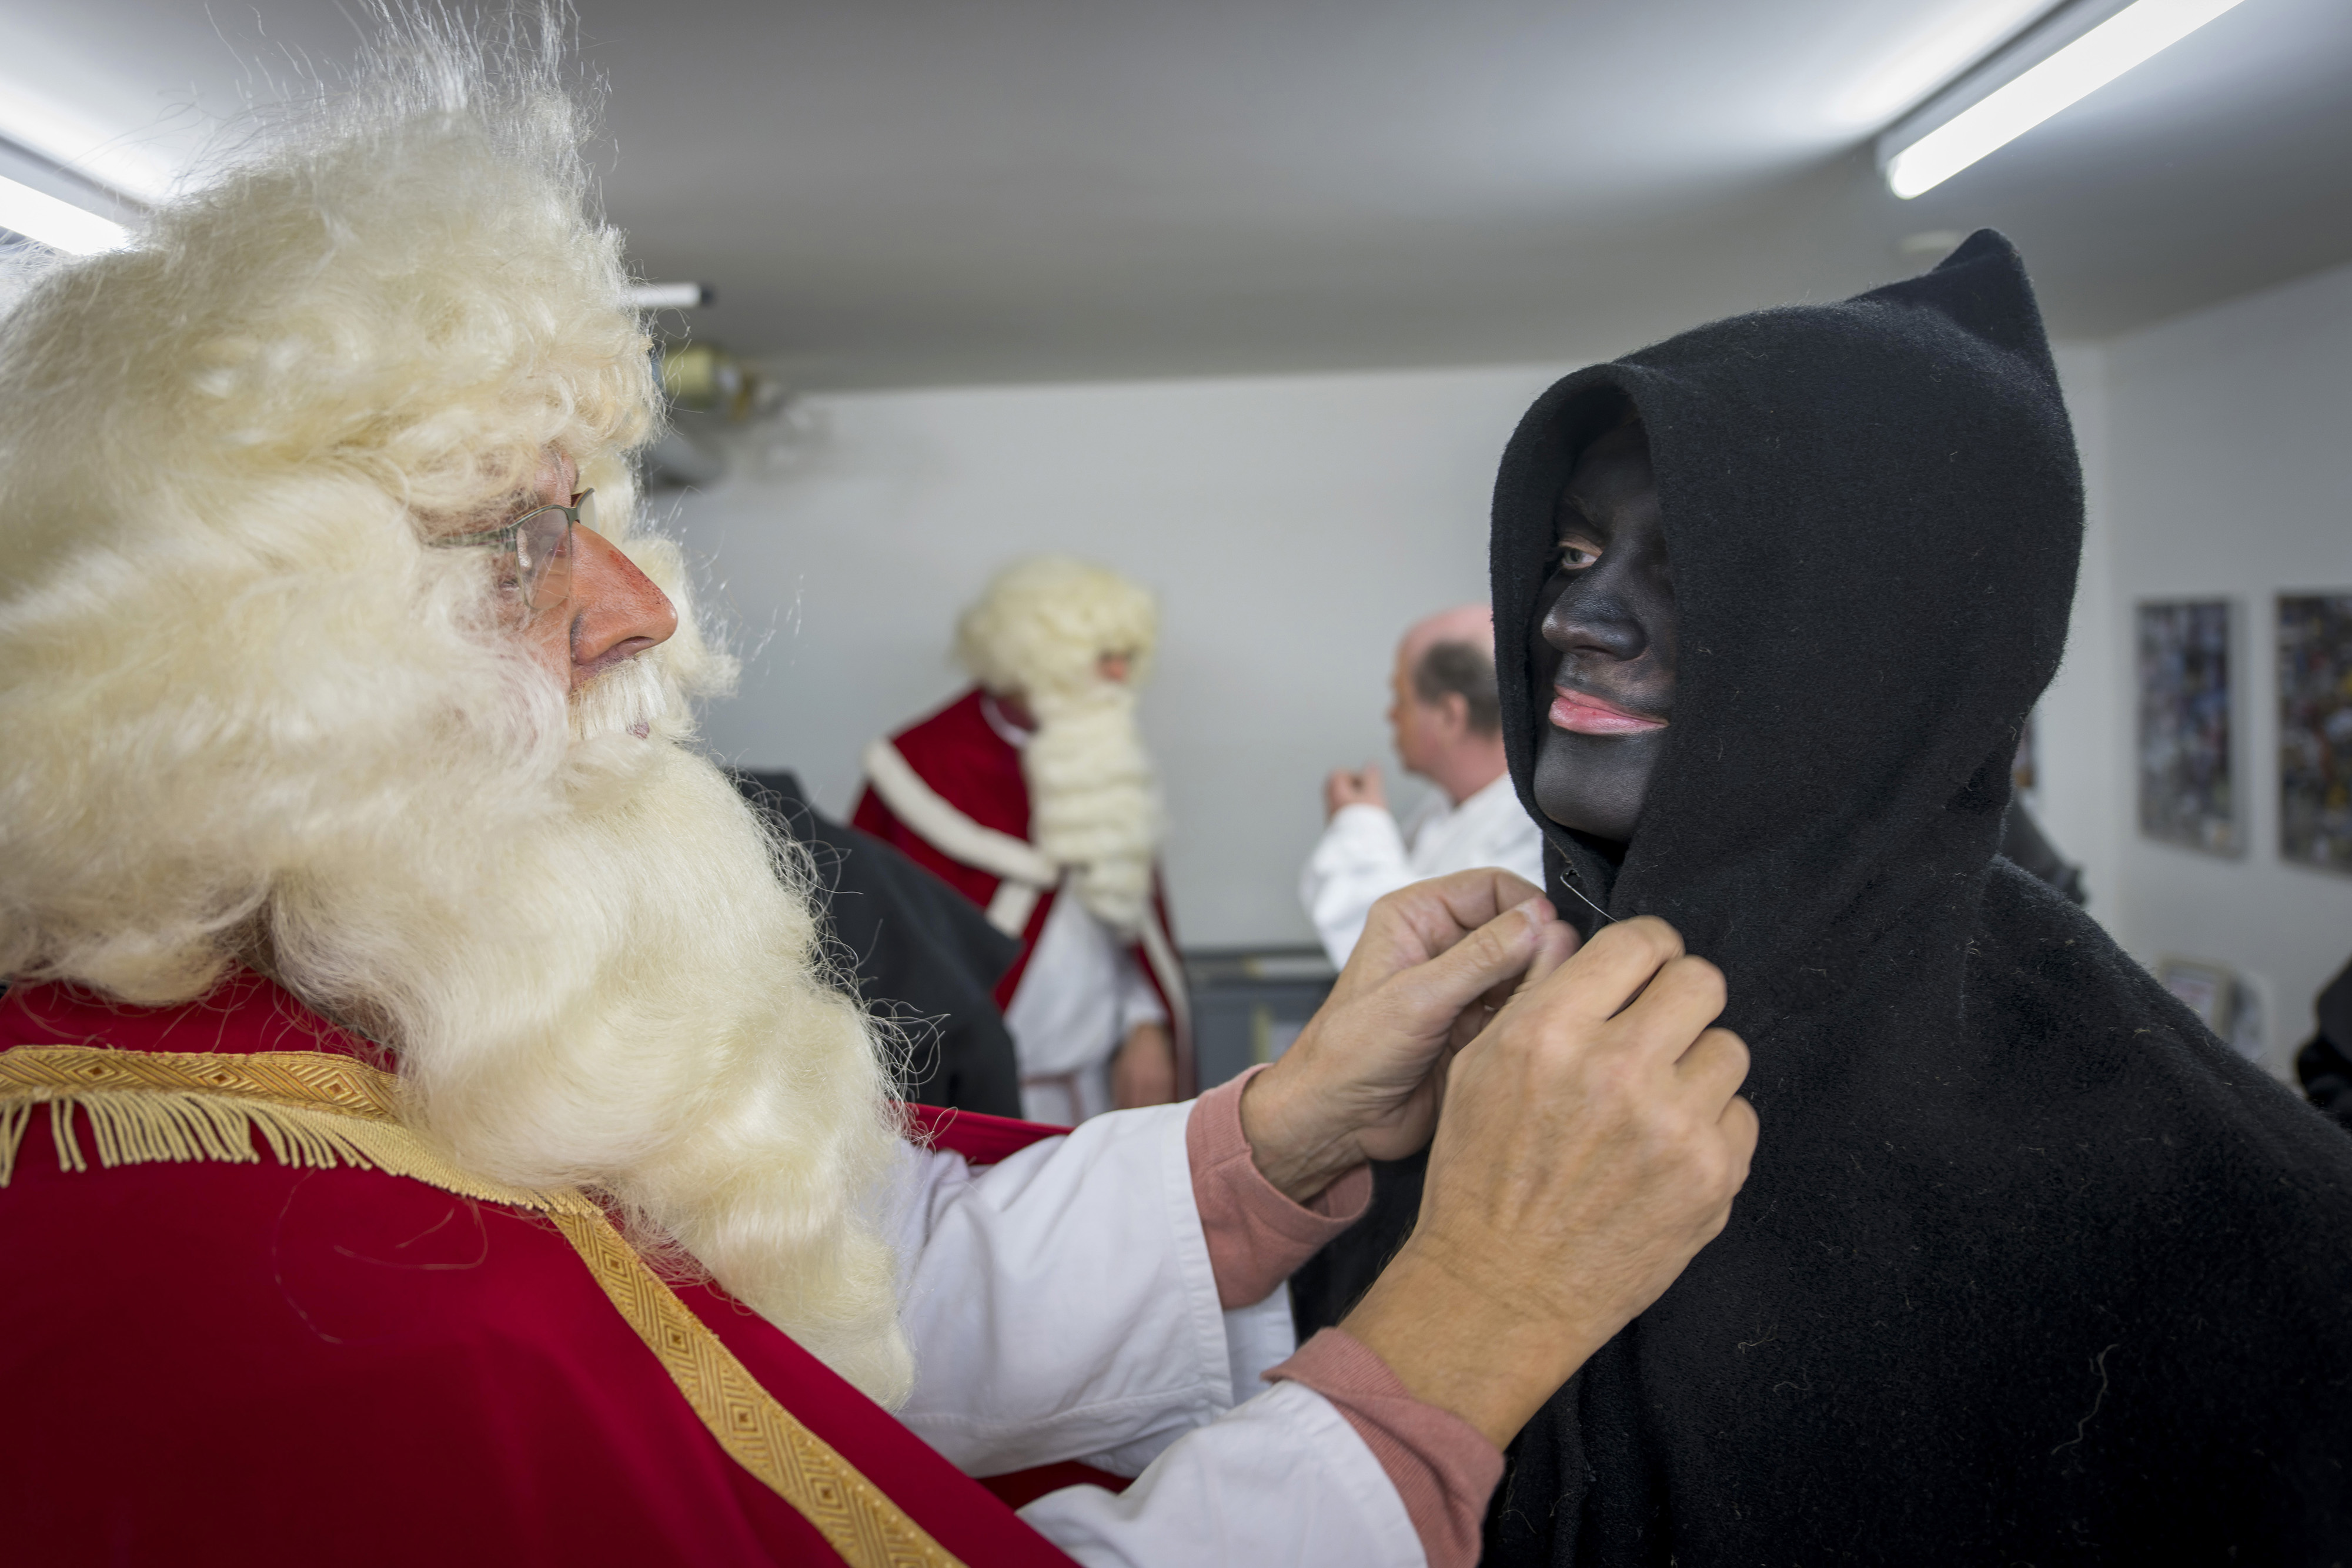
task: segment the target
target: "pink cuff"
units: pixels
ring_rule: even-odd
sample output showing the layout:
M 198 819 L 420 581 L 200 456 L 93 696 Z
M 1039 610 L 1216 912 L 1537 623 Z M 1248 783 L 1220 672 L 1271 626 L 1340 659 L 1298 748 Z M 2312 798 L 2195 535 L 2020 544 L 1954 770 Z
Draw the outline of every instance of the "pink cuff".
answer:
M 1267 1381 L 1295 1380 L 1331 1402 L 1370 1448 L 1403 1502 L 1431 1568 L 1469 1568 L 1479 1561 L 1484 1515 L 1503 1471 L 1503 1455 L 1475 1427 L 1453 1414 L 1413 1398 L 1386 1363 L 1372 1350 L 1339 1328 L 1324 1329 L 1294 1356 L 1263 1375 Z
M 1271 1185 L 1255 1165 L 1243 1130 L 1240 1109 L 1244 1086 L 1263 1067 L 1255 1067 L 1198 1097 L 1186 1127 L 1186 1145 L 1195 1197 L 1222 1307 L 1228 1310 L 1262 1301 L 1318 1250 L 1364 1215 L 1371 1197 L 1370 1166 L 1360 1166 L 1335 1182 L 1307 1206 L 1297 1205 Z

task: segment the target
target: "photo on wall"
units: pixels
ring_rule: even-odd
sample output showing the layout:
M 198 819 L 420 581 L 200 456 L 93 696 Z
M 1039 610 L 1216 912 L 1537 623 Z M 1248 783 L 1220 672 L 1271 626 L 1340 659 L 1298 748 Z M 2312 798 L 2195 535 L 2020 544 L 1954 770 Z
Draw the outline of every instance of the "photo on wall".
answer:
M 2138 718 L 2137 723 L 2138 818 L 2145 837 L 2216 853 L 2237 854 L 2242 848 L 2233 778 L 2229 602 L 2223 599 L 2141 603 L 2137 612 Z
M 2352 875 L 2352 593 L 2278 595 L 2276 614 L 2280 707 L 2281 855 L 2287 861 Z

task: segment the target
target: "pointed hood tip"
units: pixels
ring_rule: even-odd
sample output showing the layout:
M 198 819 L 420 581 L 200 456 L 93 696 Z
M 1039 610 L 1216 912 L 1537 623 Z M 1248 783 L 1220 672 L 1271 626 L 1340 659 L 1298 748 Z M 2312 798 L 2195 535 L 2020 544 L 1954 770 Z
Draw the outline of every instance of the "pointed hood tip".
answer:
M 2023 272 L 2022 258 L 2013 243 L 1999 230 L 1990 227 L 1979 227 L 1973 231 L 1964 241 L 1931 269 L 1930 274 L 1965 266 L 1990 257 L 2004 258 Z
M 2014 245 L 1999 230 L 1980 227 L 1937 265 L 1925 273 L 1867 291 L 1849 303 L 1891 305 L 1933 312 L 1989 347 L 2027 359 L 2048 376 L 2054 375 L 2046 331 L 2026 264 Z

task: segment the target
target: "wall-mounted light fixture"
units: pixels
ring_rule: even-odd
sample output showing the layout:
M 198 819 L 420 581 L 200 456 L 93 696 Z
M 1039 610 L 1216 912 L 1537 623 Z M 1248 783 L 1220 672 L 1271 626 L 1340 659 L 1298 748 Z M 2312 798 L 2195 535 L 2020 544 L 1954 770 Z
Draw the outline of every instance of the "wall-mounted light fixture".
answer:
M 716 413 L 735 423 L 775 406 L 784 392 L 781 385 L 718 344 L 706 340 L 673 344 L 657 350 L 657 369 L 663 388 L 674 409 L 694 413 Z
M 2225 13 L 2242 0 L 2082 0 L 2064 7 L 1883 134 L 1878 142 L 1877 161 L 1894 195 L 1909 200 L 1936 186 Z

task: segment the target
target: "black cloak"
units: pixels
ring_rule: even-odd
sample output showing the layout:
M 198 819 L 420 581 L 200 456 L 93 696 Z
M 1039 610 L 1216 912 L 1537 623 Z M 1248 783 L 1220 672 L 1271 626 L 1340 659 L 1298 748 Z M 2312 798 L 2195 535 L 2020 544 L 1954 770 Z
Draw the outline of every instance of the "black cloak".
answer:
M 992 988 L 1019 952 L 1018 940 L 997 931 L 968 900 L 893 846 L 815 812 L 791 772 L 739 772 L 738 787 L 782 832 L 809 849 L 834 938 L 847 947 L 868 1011 L 899 1024 L 912 1050 L 904 1072 L 905 1092 L 914 1102 L 1011 1117 L 1021 1115 L 1016 1051 L 993 1000 Z
M 1616 916 L 1659 915 L 1727 977 L 1727 1024 L 1748 1041 L 1761 1142 L 1727 1227 L 1664 1296 L 1567 1383 L 1516 1441 L 1487 1524 L 1488 1564 L 1789 1564 L 2330 1563 L 2352 1554 L 2352 1140 L 2219 1042 L 2072 903 L 1996 854 L 2021 720 L 2056 667 L 2069 620 L 2083 517 L 2078 460 L 2035 304 L 2014 251 L 1986 231 L 1928 275 L 1836 304 L 1771 310 L 1714 324 L 1558 382 L 1527 413 L 1502 460 L 1491 559 L 1505 737 L 1518 795 L 1547 834 L 1553 903 L 1588 926 L 1598 922 L 1561 878 Z M 1549 823 L 1531 797 L 1533 755 L 1549 694 L 1534 691 L 1526 634 L 1553 553 L 1556 502 L 1576 455 L 1630 402 L 1647 428 L 1675 592 L 1680 647 L 1670 737 L 1632 841 L 1620 853 Z
M 2049 839 L 2021 800 L 2011 800 L 1997 851 L 2001 856 L 2079 905 L 2086 904 L 2089 897 L 2083 884 L 2081 868 L 2067 862 Z

